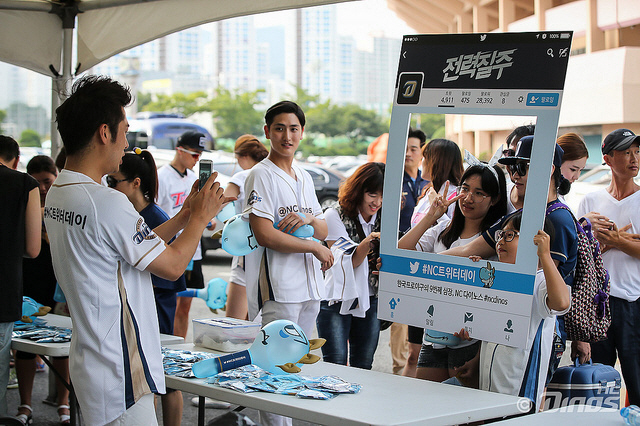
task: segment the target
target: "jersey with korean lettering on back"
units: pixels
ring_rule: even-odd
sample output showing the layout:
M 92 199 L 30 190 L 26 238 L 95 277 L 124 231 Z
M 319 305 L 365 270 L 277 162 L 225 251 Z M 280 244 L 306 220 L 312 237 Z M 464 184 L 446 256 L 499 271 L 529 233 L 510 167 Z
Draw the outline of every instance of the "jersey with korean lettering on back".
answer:
M 517 348 L 491 342 L 483 341 L 480 351 L 479 368 L 479 381 L 480 389 L 500 393 L 525 397 L 532 401 L 538 409 L 541 404 L 552 348 L 556 315 L 564 315 L 569 309 L 562 311 L 555 311 L 547 306 L 547 288 L 544 273 L 541 269 L 536 272 L 533 296 L 533 302 L 527 342 L 525 348 Z
M 70 356 L 70 374 L 85 421 L 89 424 L 103 424 L 114 420 L 141 397 L 152 392 L 164 393 L 165 387 L 158 323 L 150 274 L 143 270 L 165 250 L 165 244 L 147 225 L 124 194 L 101 185 L 81 173 L 63 170 L 48 193 L 45 206 L 44 219 L 50 242 L 54 269 L 60 285 L 65 294 L 73 322 Z
M 310 253 L 284 253 L 276 250 L 260 247 L 245 256 L 245 269 L 250 319 L 255 318 L 264 301 L 271 300 L 284 303 L 296 303 L 312 300 L 322 300 L 326 294 L 320 262 Z M 250 213 L 277 223 L 291 212 L 300 212 L 313 215 L 320 219 L 324 218 L 321 207 L 317 199 L 313 182 L 310 174 L 295 164 L 292 165 L 297 179 L 294 179 L 267 158 L 253 167 L 245 182 L 245 216 L 247 220 Z
M 169 164 L 158 168 L 158 192 L 156 204 L 171 218 L 175 216 L 180 210 L 191 190 L 193 183 L 198 179 L 195 173 L 191 169 L 186 169 L 186 174 L 182 174 Z M 192 260 L 202 260 L 201 245 L 199 242 Z

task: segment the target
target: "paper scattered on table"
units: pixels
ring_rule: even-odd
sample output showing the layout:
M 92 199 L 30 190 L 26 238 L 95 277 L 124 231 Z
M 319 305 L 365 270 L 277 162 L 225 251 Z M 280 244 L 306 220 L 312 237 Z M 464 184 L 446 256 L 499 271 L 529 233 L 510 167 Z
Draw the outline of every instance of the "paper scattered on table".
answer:
M 301 398 L 320 399 L 325 400 L 330 399 L 341 393 L 358 393 L 361 389 L 361 385 L 347 382 L 339 377 L 333 376 L 312 377 L 293 374 L 274 375 L 255 365 L 247 365 L 242 367 L 223 372 L 206 379 L 207 383 L 245 393 L 261 391 L 265 392 L 296 396 Z M 191 366 L 200 360 L 218 356 L 210 353 L 167 349 L 163 347 L 163 361 L 165 374 L 192 379 Z
M 14 325 L 14 329 L 12 335 L 13 338 L 19 338 L 26 339 L 40 343 L 63 343 L 71 341 L 71 329 L 60 327 L 46 325 L 46 321 L 40 318 L 36 318 L 32 323 L 24 323 L 18 320 Z

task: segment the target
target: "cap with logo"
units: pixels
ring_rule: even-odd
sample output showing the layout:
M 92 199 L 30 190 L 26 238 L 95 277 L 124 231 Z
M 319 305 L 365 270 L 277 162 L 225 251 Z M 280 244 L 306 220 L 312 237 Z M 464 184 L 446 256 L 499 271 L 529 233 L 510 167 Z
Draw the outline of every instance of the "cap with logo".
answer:
M 531 154 L 534 137 L 532 136 L 524 136 L 518 141 L 515 156 L 509 157 L 504 157 L 499 159 L 498 162 L 505 165 L 514 164 L 519 160 L 530 161 Z M 563 149 L 555 142 L 553 165 L 557 167 L 555 168 L 561 167 L 564 153 Z
M 200 151 L 204 151 L 209 152 L 205 149 L 207 138 L 203 133 L 194 131 L 187 131 L 180 136 L 177 141 L 176 146 L 179 146 L 193 150 Z
M 613 150 L 619 151 L 620 150 L 626 150 L 636 141 L 640 143 L 640 136 L 636 136 L 632 131 L 627 129 L 622 128 L 613 131 L 606 136 L 602 144 L 602 154 L 604 155 L 608 154 Z

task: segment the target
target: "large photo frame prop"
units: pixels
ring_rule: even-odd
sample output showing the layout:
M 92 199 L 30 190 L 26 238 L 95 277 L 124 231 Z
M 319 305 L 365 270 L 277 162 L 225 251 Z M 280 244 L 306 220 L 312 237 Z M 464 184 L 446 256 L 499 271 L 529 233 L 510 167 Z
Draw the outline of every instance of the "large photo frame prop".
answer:
M 473 338 L 519 347 L 526 345 L 531 313 L 533 288 L 538 259 L 533 237 L 543 224 L 563 90 L 572 37 L 572 31 L 554 32 L 403 36 L 391 121 L 383 197 L 384 218 L 381 230 L 381 258 L 378 318 L 452 334 L 465 327 Z M 536 127 L 528 177 L 516 264 L 483 261 L 476 263 L 466 258 L 398 249 L 398 229 L 406 145 L 411 114 L 450 114 L 506 116 L 523 116 L 523 125 L 531 117 L 535 117 Z

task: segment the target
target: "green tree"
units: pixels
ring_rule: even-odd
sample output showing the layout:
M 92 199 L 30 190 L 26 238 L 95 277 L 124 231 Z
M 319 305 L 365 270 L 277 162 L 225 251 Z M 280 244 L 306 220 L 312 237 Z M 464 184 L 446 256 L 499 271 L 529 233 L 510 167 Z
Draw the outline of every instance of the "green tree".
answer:
M 138 92 L 136 96 L 137 101 L 138 105 L 138 110 L 142 111 L 146 111 L 145 107 L 153 101 L 152 96 L 150 93 L 142 92 Z
M 421 129 L 426 135 L 428 140 L 438 138 L 443 138 L 445 135 L 445 114 L 413 114 L 411 118 L 411 127 Z
M 312 95 L 302 87 L 298 85 L 294 85 L 294 89 L 295 91 L 294 95 L 286 95 L 295 102 L 306 112 L 320 103 L 320 95 Z
M 188 117 L 189 116 L 197 112 L 204 111 L 208 111 L 206 106 L 209 99 L 206 93 L 202 91 L 185 94 L 183 93 L 176 93 L 172 95 L 165 95 L 161 94 L 154 100 L 145 104 L 143 107 L 138 107 L 142 111 L 155 111 L 164 112 L 181 113 Z
M 248 92 L 231 91 L 225 88 L 219 87 L 214 98 L 210 100 L 203 106 L 203 110 L 210 111 L 214 113 L 214 125 L 216 129 L 218 138 L 231 138 L 235 139 L 240 136 L 248 133 L 258 135 L 262 133 L 263 119 L 263 113 L 254 107 L 259 103 L 258 95 L 265 91 L 259 90 Z
M 25 147 L 41 147 L 41 138 L 39 134 L 34 130 L 30 129 L 25 129 L 21 134 L 19 142 L 19 145 Z
M 308 120 L 307 131 L 324 134 L 328 136 L 347 136 L 352 142 L 356 142 L 367 136 L 377 136 L 389 130 L 384 121 L 374 111 L 366 110 L 355 104 L 337 105 L 332 105 L 328 101 L 310 109 L 307 114 Z

